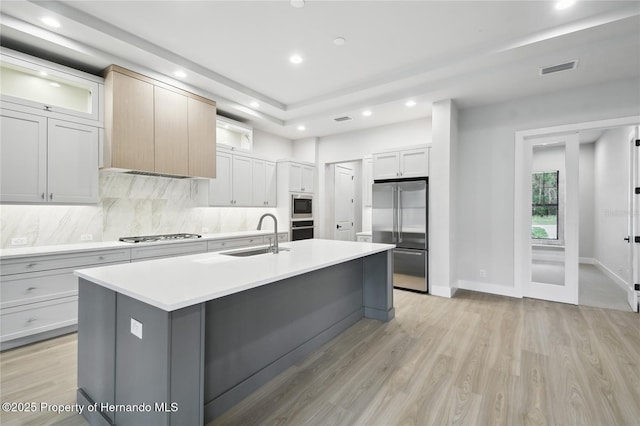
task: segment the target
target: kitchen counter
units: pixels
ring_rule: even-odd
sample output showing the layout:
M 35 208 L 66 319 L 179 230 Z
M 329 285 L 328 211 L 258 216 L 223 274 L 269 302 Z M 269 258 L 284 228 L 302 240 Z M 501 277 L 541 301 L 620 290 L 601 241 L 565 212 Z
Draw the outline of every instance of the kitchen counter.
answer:
M 202 425 L 214 419 L 264 384 L 363 318 L 390 321 L 395 315 L 393 304 L 393 245 L 312 239 L 280 244 L 291 250 L 246 257 L 234 257 L 217 252 L 76 270 L 79 282 L 78 335 L 78 380 L 77 403 L 85 408 L 112 404 L 166 408 L 137 412 L 82 410 L 90 424 L 143 424 L 166 425 L 177 424 Z
M 28 247 L 23 247 L 0 249 L 0 259 L 8 259 L 38 255 L 62 254 L 102 250 L 116 248 L 129 248 L 170 244 L 175 244 L 199 241 L 212 241 L 226 239 L 239 238 L 257 235 L 267 236 L 273 234 L 273 230 L 252 230 L 250 231 L 243 231 L 208 234 L 202 234 L 202 238 L 194 239 L 170 240 L 150 242 L 131 243 L 118 241 L 94 242 Z
M 279 244 L 281 248 L 287 248 L 291 251 L 281 251 L 278 255 L 268 254 L 245 257 L 234 257 L 215 252 L 135 263 L 84 269 L 74 271 L 77 276 L 166 311 L 171 311 L 218 298 L 301 274 L 358 258 L 392 249 L 394 245 L 384 244 L 359 243 L 314 239 Z

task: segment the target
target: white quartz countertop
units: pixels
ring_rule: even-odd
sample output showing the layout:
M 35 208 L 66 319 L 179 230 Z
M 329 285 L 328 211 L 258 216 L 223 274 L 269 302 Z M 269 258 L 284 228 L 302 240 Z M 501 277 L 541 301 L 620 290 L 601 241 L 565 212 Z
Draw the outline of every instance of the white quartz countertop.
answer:
M 30 256 L 47 255 L 92 251 L 120 248 L 130 248 L 148 246 L 156 246 L 168 244 L 176 244 L 203 241 L 210 241 L 224 239 L 240 238 L 259 235 L 272 235 L 274 230 L 252 230 L 250 231 L 243 231 L 209 234 L 202 234 L 202 238 L 192 239 L 171 240 L 163 241 L 132 243 L 117 241 L 80 243 L 16 248 L 0 249 L 0 258 L 5 259 Z
M 115 291 L 167 311 L 172 311 L 232 294 L 344 262 L 393 249 L 395 245 L 313 239 L 286 243 L 281 243 L 280 247 L 290 248 L 290 251 L 282 251 L 276 255 L 271 253 L 247 257 L 236 257 L 214 252 L 134 263 L 75 270 L 76 275 Z

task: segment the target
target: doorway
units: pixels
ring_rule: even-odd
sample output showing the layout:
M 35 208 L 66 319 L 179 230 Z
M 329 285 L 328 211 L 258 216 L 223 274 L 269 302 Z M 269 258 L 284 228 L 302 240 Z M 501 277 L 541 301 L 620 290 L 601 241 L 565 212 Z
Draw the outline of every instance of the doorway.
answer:
M 638 174 L 639 153 L 635 146 L 640 116 L 517 132 L 516 136 L 515 253 L 515 291 L 522 296 L 567 303 L 638 311 L 637 293 L 634 288 L 640 264 L 638 245 L 629 241 L 632 235 L 640 235 L 638 199 L 634 189 L 640 186 Z
M 351 161 L 349 162 L 334 163 L 326 165 L 325 178 L 328 197 L 324 207 L 325 215 L 325 224 L 327 231 L 327 237 L 336 240 L 355 241 L 356 233 L 361 230 L 362 215 L 358 213 L 362 208 L 362 192 L 360 188 L 362 168 L 361 161 Z

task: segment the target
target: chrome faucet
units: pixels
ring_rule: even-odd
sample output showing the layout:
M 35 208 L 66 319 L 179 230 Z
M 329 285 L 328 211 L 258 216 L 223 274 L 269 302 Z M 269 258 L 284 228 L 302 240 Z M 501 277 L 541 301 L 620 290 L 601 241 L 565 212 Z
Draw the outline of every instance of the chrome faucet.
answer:
M 274 241 L 273 250 L 272 250 L 274 254 L 278 254 L 279 252 L 278 241 L 278 236 L 277 221 L 276 217 L 272 214 L 271 213 L 267 213 L 262 215 L 257 226 L 257 230 L 261 230 L 261 228 L 263 220 L 266 216 L 270 216 L 273 219 L 274 223 Z

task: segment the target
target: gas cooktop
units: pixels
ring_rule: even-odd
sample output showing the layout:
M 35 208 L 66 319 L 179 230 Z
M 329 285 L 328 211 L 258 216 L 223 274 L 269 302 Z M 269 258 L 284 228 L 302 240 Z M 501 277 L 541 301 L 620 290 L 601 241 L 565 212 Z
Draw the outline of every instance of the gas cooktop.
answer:
M 201 235 L 197 234 L 181 233 L 176 234 L 153 235 L 147 236 L 139 236 L 123 237 L 119 238 L 119 241 L 133 243 L 145 242 L 168 241 L 187 239 L 194 239 L 201 238 Z

